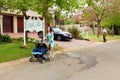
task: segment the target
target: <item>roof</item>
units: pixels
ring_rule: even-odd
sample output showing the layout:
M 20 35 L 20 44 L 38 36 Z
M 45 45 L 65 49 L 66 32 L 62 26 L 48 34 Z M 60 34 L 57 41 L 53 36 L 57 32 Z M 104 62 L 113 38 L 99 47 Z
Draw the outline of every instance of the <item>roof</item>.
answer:
M 9 9 L 6 11 L 1 11 L 2 14 L 6 14 L 15 15 L 24 15 L 20 12 L 19 14 L 18 11 L 19 10 L 15 10 L 13 11 Z M 29 16 L 41 17 L 41 15 L 40 15 L 36 12 L 32 10 L 28 10 L 26 13 L 28 17 Z

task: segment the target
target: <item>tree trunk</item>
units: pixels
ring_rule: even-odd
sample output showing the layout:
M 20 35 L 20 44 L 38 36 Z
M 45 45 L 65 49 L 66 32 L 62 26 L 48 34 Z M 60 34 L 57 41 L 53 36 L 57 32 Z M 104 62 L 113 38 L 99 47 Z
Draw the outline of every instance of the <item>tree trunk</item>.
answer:
M 95 35 L 95 27 L 92 23 L 90 26 L 92 29 L 93 34 Z
M 1 35 L 1 22 L 0 24 L 0 37 Z M 1 7 L 0 9 L 0 16 L 1 14 Z
M 112 38 L 114 35 L 114 26 L 112 24 Z
M 47 34 L 47 30 L 48 26 L 47 16 L 45 16 L 45 36 Z
M 99 37 L 101 30 L 100 22 L 98 22 L 97 31 L 97 36 L 99 39 Z
M 1 35 L 1 23 L 0 25 L 0 37 Z

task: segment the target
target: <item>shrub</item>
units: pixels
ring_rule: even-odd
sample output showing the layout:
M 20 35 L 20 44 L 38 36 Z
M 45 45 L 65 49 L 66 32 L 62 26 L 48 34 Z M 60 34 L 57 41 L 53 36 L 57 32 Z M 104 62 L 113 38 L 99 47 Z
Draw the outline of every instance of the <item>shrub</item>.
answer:
M 34 38 L 29 37 L 28 40 L 28 42 L 35 42 L 38 41 Z
M 80 31 L 77 27 L 74 26 L 68 29 L 68 30 L 73 36 L 73 38 L 77 39 L 79 37 Z
M 0 35 L 0 42 L 4 42 L 8 43 L 12 42 L 12 38 L 7 34 L 5 35 Z
M 24 40 L 24 38 L 23 37 L 19 37 L 17 40 L 20 42 L 23 42 Z

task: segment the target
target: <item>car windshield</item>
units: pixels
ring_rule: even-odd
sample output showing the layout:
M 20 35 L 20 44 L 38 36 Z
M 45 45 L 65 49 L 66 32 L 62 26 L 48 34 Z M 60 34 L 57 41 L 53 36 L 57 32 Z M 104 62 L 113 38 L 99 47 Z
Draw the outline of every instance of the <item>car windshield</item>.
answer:
M 61 32 L 63 31 L 59 28 L 52 28 L 54 32 Z

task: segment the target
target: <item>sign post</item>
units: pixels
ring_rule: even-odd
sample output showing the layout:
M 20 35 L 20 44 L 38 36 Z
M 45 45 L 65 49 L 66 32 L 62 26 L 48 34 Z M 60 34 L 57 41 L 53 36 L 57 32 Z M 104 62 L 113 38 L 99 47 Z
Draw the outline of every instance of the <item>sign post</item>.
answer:
M 25 36 L 26 32 L 25 27 L 26 23 L 25 19 L 26 20 L 24 15 L 24 47 L 26 44 L 26 34 Z
M 43 40 L 45 35 L 44 34 L 44 19 L 42 20 L 39 19 L 39 17 L 30 17 L 27 21 L 24 16 L 24 45 L 26 45 L 26 31 L 31 31 L 29 32 L 37 31 L 35 32 L 43 31 Z

